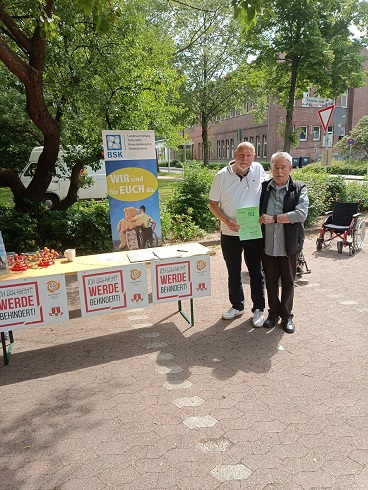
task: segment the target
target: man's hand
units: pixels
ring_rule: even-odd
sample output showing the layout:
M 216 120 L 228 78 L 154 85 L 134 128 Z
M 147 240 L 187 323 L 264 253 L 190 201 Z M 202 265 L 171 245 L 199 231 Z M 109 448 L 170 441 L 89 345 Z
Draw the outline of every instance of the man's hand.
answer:
M 275 216 L 271 215 L 262 214 L 259 220 L 260 224 L 267 224 L 274 223 L 274 217 Z
M 240 227 L 240 225 L 235 221 L 230 219 L 226 221 L 226 225 L 227 225 L 229 229 L 235 232 L 239 232 L 238 231 Z

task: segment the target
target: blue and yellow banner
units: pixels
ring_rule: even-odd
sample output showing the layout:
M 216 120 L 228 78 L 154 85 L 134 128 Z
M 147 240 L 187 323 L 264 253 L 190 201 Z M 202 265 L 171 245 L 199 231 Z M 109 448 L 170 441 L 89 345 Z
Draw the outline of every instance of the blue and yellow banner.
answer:
M 155 139 L 153 131 L 106 131 L 102 131 L 107 184 L 107 191 L 109 202 L 113 244 L 114 250 L 130 250 L 160 246 L 162 242 L 162 237 L 159 204 L 156 155 L 155 148 Z

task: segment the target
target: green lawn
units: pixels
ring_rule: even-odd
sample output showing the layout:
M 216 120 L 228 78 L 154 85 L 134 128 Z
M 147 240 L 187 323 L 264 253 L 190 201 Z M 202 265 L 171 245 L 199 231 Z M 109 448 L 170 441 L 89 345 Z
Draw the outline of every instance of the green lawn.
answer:
M 0 204 L 6 203 L 13 204 L 13 197 L 12 193 L 9 188 L 0 188 Z
M 177 184 L 177 181 L 174 180 L 158 179 L 159 195 L 162 200 L 169 196 Z M 13 198 L 12 193 L 9 188 L 0 188 L 0 204 L 6 203 L 13 204 Z

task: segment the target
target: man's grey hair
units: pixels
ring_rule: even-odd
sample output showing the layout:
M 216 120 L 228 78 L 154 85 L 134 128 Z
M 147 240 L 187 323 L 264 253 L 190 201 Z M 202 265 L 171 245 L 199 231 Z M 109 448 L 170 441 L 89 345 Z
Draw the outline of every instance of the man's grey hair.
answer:
M 281 157 L 279 158 L 284 158 L 290 162 L 290 165 L 292 165 L 292 156 L 287 152 L 281 151 L 279 151 L 275 153 L 271 156 L 271 162 L 270 162 L 272 165 L 275 159 Z

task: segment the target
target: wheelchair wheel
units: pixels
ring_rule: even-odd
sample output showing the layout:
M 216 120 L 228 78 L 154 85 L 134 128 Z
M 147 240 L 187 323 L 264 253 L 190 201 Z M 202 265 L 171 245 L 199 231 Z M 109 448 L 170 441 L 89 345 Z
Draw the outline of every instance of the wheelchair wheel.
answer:
M 316 245 L 316 250 L 318 251 L 322 250 L 323 242 L 323 238 L 317 238 Z
M 356 252 L 356 250 L 353 245 L 350 245 L 349 248 L 349 254 L 350 256 L 354 256 Z
M 150 247 L 157 247 L 158 245 L 158 239 L 156 234 L 153 230 L 152 235 L 150 242 Z
M 342 254 L 343 247 L 343 243 L 344 242 L 341 241 L 337 242 L 337 250 L 339 254 Z
M 360 250 L 362 249 L 365 236 L 366 226 L 365 221 L 361 220 L 359 220 L 354 224 L 353 235 L 353 246 L 355 250 Z
M 144 242 L 142 232 L 140 229 L 137 234 L 138 246 L 139 249 L 143 249 L 144 247 Z

